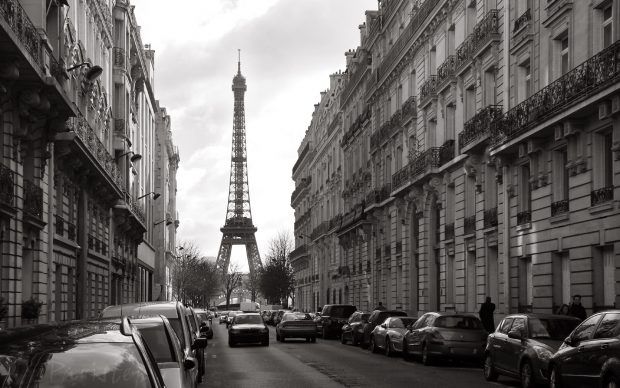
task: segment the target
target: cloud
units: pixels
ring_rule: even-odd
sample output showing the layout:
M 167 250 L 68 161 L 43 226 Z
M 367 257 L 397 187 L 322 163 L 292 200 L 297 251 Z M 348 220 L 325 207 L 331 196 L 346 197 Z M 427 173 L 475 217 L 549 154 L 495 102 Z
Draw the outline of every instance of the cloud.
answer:
M 344 68 L 344 52 L 359 45 L 358 25 L 365 20 L 364 10 L 376 8 L 375 0 L 183 0 L 183 6 L 172 7 L 162 0 L 133 0 L 143 42 L 150 43 L 155 51 L 155 94 L 171 115 L 174 139 L 180 150 L 181 158 L 178 180 L 177 204 L 180 217 L 179 239 L 196 242 L 204 255 L 217 256 L 221 237 L 220 227 L 224 224 L 228 194 L 233 110 L 232 79 L 237 69 L 237 48 L 242 48 L 242 71 L 247 80 L 248 88 L 245 99 L 250 193 L 254 224 L 258 227 L 257 238 L 260 252 L 265 255 L 269 240 L 280 231 L 293 229 L 294 216 L 289 202 L 294 186 L 291 177 L 291 169 L 297 158 L 297 150 L 311 119 L 312 112 L 321 92 L 329 87 L 329 74 Z M 244 249 L 234 248 L 232 261 L 247 269 Z

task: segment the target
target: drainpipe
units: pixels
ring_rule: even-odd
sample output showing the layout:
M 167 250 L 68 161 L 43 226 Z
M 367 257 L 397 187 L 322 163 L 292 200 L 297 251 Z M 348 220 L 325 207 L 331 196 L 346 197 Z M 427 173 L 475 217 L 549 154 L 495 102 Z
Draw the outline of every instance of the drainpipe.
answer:
M 54 216 L 53 205 L 55 201 L 54 178 L 54 143 L 49 143 L 50 155 L 51 155 L 48 161 L 48 207 L 48 222 L 47 220 L 48 234 L 47 261 L 47 298 L 46 302 L 47 314 L 47 322 L 51 322 L 51 316 L 52 306 L 51 302 L 52 298 L 52 284 L 54 260 L 53 261 L 54 233 Z
M 510 314 L 510 304 L 511 300 L 510 289 L 510 195 L 508 187 L 510 180 L 509 172 L 510 172 L 509 166 L 502 165 L 502 173 L 503 181 L 502 188 L 504 221 L 502 225 L 503 231 L 502 246 L 503 250 L 502 254 L 504 259 L 503 264 L 504 278 L 504 282 L 503 286 L 504 290 L 504 295 L 505 313 Z

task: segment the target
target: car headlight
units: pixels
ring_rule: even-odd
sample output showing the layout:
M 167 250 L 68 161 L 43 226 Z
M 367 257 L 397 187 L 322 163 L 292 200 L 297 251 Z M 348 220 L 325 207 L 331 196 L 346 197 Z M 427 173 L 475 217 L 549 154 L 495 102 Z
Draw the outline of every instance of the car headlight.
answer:
M 553 352 L 546 348 L 538 346 L 534 346 L 533 349 L 536 353 L 538 357 L 541 361 L 548 362 L 553 355 Z
M 232 334 L 238 334 L 239 332 L 239 330 L 237 329 L 230 329 L 229 333 Z

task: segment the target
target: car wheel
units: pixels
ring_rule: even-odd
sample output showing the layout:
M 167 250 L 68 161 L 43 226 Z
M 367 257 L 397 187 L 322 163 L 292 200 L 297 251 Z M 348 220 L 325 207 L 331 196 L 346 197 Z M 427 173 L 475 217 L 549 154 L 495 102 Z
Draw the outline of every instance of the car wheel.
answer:
M 552 388 L 561 388 L 562 386 L 561 382 L 560 377 L 557 372 L 555 367 L 552 366 L 550 370 L 549 387 Z
M 612 374 L 608 374 L 604 379 L 603 384 L 603 388 L 617 388 L 620 386 L 620 382 L 618 378 Z
M 529 360 L 525 360 L 522 364 L 520 370 L 521 384 L 522 388 L 530 388 L 534 387 L 534 382 L 533 369 L 530 361 Z
M 346 338 L 345 337 L 345 333 L 343 333 L 345 332 L 341 333 L 340 340 L 341 340 L 341 344 L 346 344 L 347 342 Z
M 487 381 L 491 381 L 493 382 L 497 380 L 499 376 L 494 367 L 494 366 L 491 354 L 487 354 L 484 361 L 484 365 L 483 370 L 484 376 Z
M 369 345 L 369 349 L 371 353 L 377 353 L 378 351 L 378 349 L 375 342 L 374 336 L 371 336 Z
M 428 350 L 428 347 L 425 342 L 422 346 L 422 364 L 426 366 L 428 366 L 432 364 L 432 359 L 430 354 Z
M 392 348 L 391 342 L 389 339 L 389 337 L 386 338 L 385 349 L 385 354 L 387 357 L 391 357 L 392 356 L 394 352 Z
M 326 328 L 324 328 L 326 327 L 322 328 L 322 338 L 324 339 L 328 339 L 328 332 Z

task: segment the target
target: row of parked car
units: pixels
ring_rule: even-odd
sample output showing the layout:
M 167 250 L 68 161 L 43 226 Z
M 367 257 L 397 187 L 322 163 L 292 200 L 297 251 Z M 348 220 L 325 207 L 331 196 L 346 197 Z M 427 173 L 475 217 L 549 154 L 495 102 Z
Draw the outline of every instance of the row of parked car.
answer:
M 181 302 L 148 302 L 105 307 L 98 320 L 38 325 L 33 327 L 8 330 L 0 332 L 0 386 L 34 386 L 87 387 L 92 388 L 118 386 L 153 387 L 195 387 L 202 379 L 205 372 L 205 349 L 208 337 L 212 335 L 209 312 L 185 307 Z
M 496 381 L 500 375 L 521 379 L 521 387 L 529 388 L 542 384 L 554 387 L 617 387 L 620 382 L 620 311 L 607 311 L 594 314 L 582 322 L 577 318 L 561 315 L 539 314 L 512 314 L 502 319 L 493 333 L 487 333 L 478 317 L 472 314 L 449 312 L 430 312 L 418 317 L 408 317 L 405 312 L 397 310 L 376 310 L 372 312 L 356 311 L 355 306 L 347 305 L 326 305 L 317 319 L 317 329 L 324 338 L 339 337 L 343 344 L 350 343 L 368 348 L 373 353 L 383 352 L 387 357 L 399 353 L 406 359 L 418 358 L 425 366 L 441 360 L 467 360 L 483 363 L 483 375 L 487 381 Z

